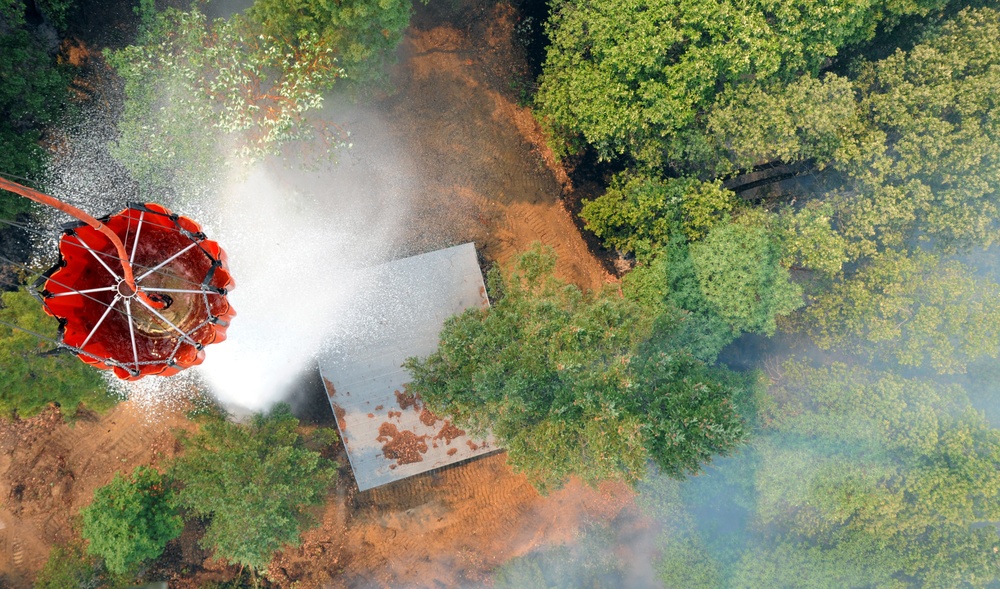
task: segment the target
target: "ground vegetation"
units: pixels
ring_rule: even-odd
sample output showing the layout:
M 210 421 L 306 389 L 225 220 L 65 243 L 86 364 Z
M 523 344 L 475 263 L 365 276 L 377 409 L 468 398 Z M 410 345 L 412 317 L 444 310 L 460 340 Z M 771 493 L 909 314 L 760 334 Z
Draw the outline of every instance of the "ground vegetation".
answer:
M 184 452 L 172 466 L 171 475 L 180 485 L 176 500 L 189 516 L 207 518 L 208 523 L 201 543 L 217 557 L 260 573 L 265 572 L 276 550 L 299 544 L 300 534 L 313 520 L 310 508 L 322 504 L 330 487 L 336 479 L 336 471 L 319 453 L 306 448 L 304 439 L 296 430 L 299 421 L 291 415 L 288 405 L 279 405 L 267 414 L 255 414 L 245 426 L 222 419 L 213 419 L 203 425 L 200 432 L 183 440 Z
M 174 492 L 159 472 L 148 467 L 137 467 L 128 477 L 117 474 L 109 484 L 95 491 L 93 502 L 81 511 L 82 537 L 87 540 L 87 552 L 100 557 L 109 572 L 122 577 L 136 573 L 140 564 L 160 556 L 167 542 L 177 537 L 181 532 L 183 524 L 177 509 Z
M 40 412 L 51 403 L 61 405 L 65 418 L 72 419 L 80 406 L 102 411 L 115 405 L 119 400 L 107 391 L 107 387 L 99 373 L 66 351 L 60 350 L 52 342 L 57 336 L 57 323 L 44 312 L 40 303 L 24 289 L 11 292 L 0 292 L 0 318 L 9 325 L 0 324 L 0 365 L 3 371 L 4 386 L 0 390 L 0 410 L 4 417 L 28 418 Z M 25 330 L 36 333 L 49 339 L 42 340 Z
M 32 589 L 64 589 L 68 588 L 91 589 L 98 589 L 106 586 L 106 577 L 102 574 L 100 558 L 88 555 L 84 543 L 75 540 L 68 543 L 57 545 L 53 547 L 45 564 L 36 577 Z
M 337 3 L 311 2 L 304 0 L 256 0 L 247 12 L 248 19 L 260 33 L 271 38 L 292 40 L 294 45 L 301 43 L 300 39 L 317 39 L 320 46 L 329 48 L 343 72 L 343 77 L 354 84 L 357 91 L 365 85 L 387 83 L 388 68 L 394 61 L 396 48 L 402 40 L 403 31 L 409 23 L 412 6 L 411 0 L 359 0 Z
M 639 480 L 645 473 L 648 460 L 677 477 L 696 471 L 715 454 L 728 452 L 747 435 L 734 401 L 750 387 L 749 380 L 720 368 L 711 368 L 681 348 L 658 345 L 651 341 L 656 317 L 634 297 L 624 297 L 613 289 L 586 293 L 551 276 L 555 260 L 551 252 L 539 247 L 521 256 L 509 270 L 492 272 L 489 282 L 497 300 L 490 310 L 472 310 L 446 323 L 438 351 L 425 360 L 412 359 L 407 363 L 415 378 L 410 387 L 430 408 L 453 416 L 457 425 L 480 434 L 493 433 L 508 452 L 511 464 L 544 491 L 560 485 L 572 474 L 591 482 L 609 479 Z

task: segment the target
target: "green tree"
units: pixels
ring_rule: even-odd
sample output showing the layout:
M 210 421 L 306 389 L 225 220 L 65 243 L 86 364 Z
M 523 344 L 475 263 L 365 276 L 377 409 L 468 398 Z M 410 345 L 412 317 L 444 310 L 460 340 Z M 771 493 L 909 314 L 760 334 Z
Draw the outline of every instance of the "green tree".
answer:
M 691 155 L 690 129 L 704 129 L 703 115 L 713 103 L 718 92 L 746 84 L 768 85 L 775 81 L 790 81 L 804 72 L 814 73 L 843 46 L 871 38 L 879 24 L 887 28 L 901 15 L 924 14 L 945 4 L 940 0 L 885 1 L 881 0 L 817 2 L 812 0 L 731 2 L 654 0 L 562 0 L 553 4 L 547 28 L 550 40 L 536 101 L 541 117 L 553 135 L 554 148 L 562 155 L 589 144 L 605 160 L 623 155 L 653 169 L 671 161 L 686 161 Z
M 173 466 L 172 474 L 182 486 L 178 495 L 179 504 L 196 516 L 210 518 L 202 544 L 213 551 L 215 556 L 260 572 L 265 570 L 275 551 L 287 545 L 297 545 L 301 531 L 312 521 L 307 508 L 322 504 L 330 487 L 336 479 L 336 470 L 316 452 L 308 450 L 296 429 L 298 423 L 287 405 L 278 405 L 268 414 L 256 414 L 244 425 L 218 420 L 206 423 L 198 434 L 183 440 L 184 452 Z
M 847 240 L 833 227 L 834 207 L 829 203 L 814 199 L 801 208 L 786 207 L 781 210 L 774 221 L 774 233 L 782 251 L 781 266 L 812 270 L 826 277 L 839 276 L 845 263 L 849 261 Z
M 779 382 L 769 390 L 771 405 L 764 413 L 765 434 L 755 448 L 761 468 L 757 472 L 757 527 L 776 532 L 761 549 L 748 552 L 741 562 L 734 587 L 777 586 L 799 574 L 800 586 L 899 587 L 954 586 L 984 587 L 997 579 L 998 543 L 995 528 L 976 524 L 997 519 L 1000 489 L 1000 433 L 987 424 L 981 413 L 972 409 L 961 387 L 942 385 L 837 364 L 817 369 L 799 361 L 784 364 Z
M 108 60 L 125 80 L 126 107 L 119 123 L 120 136 L 112 151 L 147 189 L 160 190 L 176 186 L 182 193 L 201 194 L 211 187 L 227 157 L 249 162 L 277 152 L 287 142 L 321 135 L 331 147 L 342 143 L 337 128 L 307 121 L 306 113 L 321 106 L 324 92 L 343 74 L 332 48 L 324 44 L 316 33 L 305 32 L 291 39 L 265 35 L 253 21 L 238 15 L 229 20 L 210 21 L 196 9 L 186 12 L 170 9 L 157 15 L 136 44 L 108 54 Z
M 401 41 L 403 31 L 409 23 L 412 0 L 351 0 L 339 2 L 318 2 L 307 0 L 256 0 L 247 12 L 247 17 L 262 34 L 279 39 L 317 38 L 321 46 L 329 48 L 343 70 L 346 79 L 359 83 L 367 83 L 383 79 L 388 65 L 393 61 L 396 48 Z
M 696 175 L 718 177 L 747 171 L 758 165 L 775 162 L 788 163 L 812 160 L 817 168 L 822 169 L 835 160 L 843 159 L 851 154 L 855 134 L 860 126 L 858 108 L 853 86 L 847 78 L 828 73 L 820 79 L 805 74 L 787 85 L 779 84 L 767 89 L 757 85 L 740 85 L 720 95 L 706 115 L 706 128 L 702 134 L 690 134 L 690 142 L 706 141 L 706 148 L 692 151 L 692 155 L 678 165 Z M 699 152 L 709 156 L 701 159 L 695 157 Z
M 41 145 L 42 132 L 44 128 L 57 122 L 66 114 L 71 67 L 58 63 L 54 50 L 49 48 L 43 33 L 26 23 L 25 16 L 28 7 L 23 0 L 10 0 L 0 8 L 0 83 L 0 170 L 7 174 L 36 178 L 42 175 L 49 156 Z M 31 210 L 30 201 L 0 191 L 0 218 L 12 218 L 15 214 Z M 57 1 L 48 3 L 36 3 L 45 18 L 55 19 L 70 6 L 68 2 Z
M 931 254 L 918 252 L 910 256 L 888 250 L 877 257 L 854 276 L 836 283 L 829 291 L 819 295 L 805 313 L 810 332 L 819 346 L 825 349 L 838 346 L 892 360 L 903 366 L 928 367 L 941 374 L 963 373 L 971 361 L 1000 356 L 1000 287 L 986 279 L 976 277 L 971 269 L 956 261 L 943 261 Z
M 82 404 L 101 412 L 115 405 L 118 400 L 109 394 L 97 370 L 85 364 L 69 353 L 55 352 L 55 346 L 21 330 L 0 323 L 0 369 L 4 376 L 4 386 L 0 388 L 0 411 L 5 416 L 26 418 L 36 414 L 52 402 L 60 404 L 65 410 L 65 417 L 72 417 L 76 408 Z M 5 322 L 31 331 L 52 339 L 56 338 L 57 322 L 43 311 L 41 304 L 24 290 L 13 292 L 0 292 L 0 318 Z
M 790 280 L 788 270 L 780 264 L 781 250 L 765 228 L 737 223 L 728 223 L 715 227 L 704 240 L 690 245 L 690 256 L 700 289 L 706 301 L 736 332 L 758 332 L 773 336 L 776 329 L 776 317 L 790 313 L 803 304 L 801 288 Z
M 747 380 L 721 369 L 710 368 L 681 350 L 665 351 L 654 345 L 643 345 L 654 326 L 653 318 L 631 297 L 622 297 L 611 290 L 586 293 L 553 278 L 554 255 L 539 247 L 523 254 L 508 271 L 490 273 L 491 290 L 501 298 L 487 311 L 471 310 L 446 322 L 437 351 L 425 360 L 411 359 L 406 362 L 414 377 L 410 387 L 433 411 L 452 416 L 457 424 L 479 434 L 492 432 L 508 453 L 510 463 L 543 490 L 562 484 L 571 474 L 589 481 L 608 479 L 638 480 L 651 460 L 673 476 L 696 471 L 715 454 L 728 452 L 741 442 L 746 434 L 732 400 L 748 387 Z
M 684 236 L 692 241 L 700 238 L 738 207 L 737 197 L 732 192 L 723 188 L 720 182 L 704 182 L 688 177 L 663 180 L 641 174 L 627 173 L 617 175 L 606 192 L 595 200 L 585 202 L 580 214 L 587 224 L 587 228 L 603 240 L 606 245 L 627 254 L 634 253 L 639 259 L 648 259 L 675 236 Z
M 842 233 L 849 239 L 853 256 L 870 256 L 880 249 L 910 247 L 918 239 L 944 248 L 993 243 L 1000 212 L 1000 131 L 995 97 L 1000 89 L 1000 13 L 990 8 L 962 11 L 907 52 L 899 51 L 884 60 L 862 66 L 856 85 L 863 98 L 860 107 L 865 131 L 858 136 L 854 153 L 836 164 L 853 179 L 848 189 L 836 198 Z
M 127 479 L 117 473 L 111 482 L 95 491 L 93 502 L 82 510 L 82 537 L 89 541 L 88 552 L 101 557 L 109 571 L 117 575 L 126 575 L 135 571 L 139 565 L 145 561 L 156 558 L 162 553 L 166 543 L 180 535 L 183 525 L 174 501 L 174 494 L 158 471 L 145 466 L 138 466 Z
M 665 587 L 769 587 L 850 588 L 986 587 L 997 581 L 1000 543 L 993 525 L 983 525 L 996 519 L 1000 489 L 1000 436 L 970 404 L 963 388 L 840 364 L 816 368 L 808 362 L 790 360 L 773 369 L 770 387 L 757 390 L 757 432 L 746 450 L 713 466 L 708 476 L 679 481 L 651 478 L 640 485 L 639 505 L 663 523 L 657 567 Z
M 650 317 L 656 317 L 651 339 L 661 350 L 677 350 L 710 364 L 714 363 L 720 351 L 739 335 L 713 308 L 705 298 L 699 287 L 687 246 L 683 241 L 675 240 L 660 252 L 653 260 L 639 264 L 623 278 L 623 295 L 641 305 L 643 313 Z

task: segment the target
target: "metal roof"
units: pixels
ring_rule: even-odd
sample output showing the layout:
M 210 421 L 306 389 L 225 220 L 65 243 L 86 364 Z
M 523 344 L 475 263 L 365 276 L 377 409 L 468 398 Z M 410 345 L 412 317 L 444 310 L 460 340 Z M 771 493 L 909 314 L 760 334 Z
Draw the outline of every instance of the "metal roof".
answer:
M 365 490 L 497 450 L 494 439 L 473 439 L 451 424 L 447 418 L 433 415 L 406 391 L 411 376 L 401 365 L 407 357 L 425 357 L 436 350 L 440 331 L 447 318 L 470 308 L 485 308 L 489 305 L 474 243 L 460 245 L 387 263 L 367 271 L 355 299 L 360 302 L 335 332 L 331 348 L 319 359 L 319 366 L 359 490 Z

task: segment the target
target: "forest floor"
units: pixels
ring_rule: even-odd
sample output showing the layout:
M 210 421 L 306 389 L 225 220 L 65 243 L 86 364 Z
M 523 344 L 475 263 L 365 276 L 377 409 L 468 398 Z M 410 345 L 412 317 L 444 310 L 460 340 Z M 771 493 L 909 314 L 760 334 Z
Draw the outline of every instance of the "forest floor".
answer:
M 557 274 L 581 287 L 594 288 L 613 280 L 607 262 L 594 257 L 560 198 L 573 190 L 567 174 L 554 160 L 529 109 L 518 104 L 519 85 L 531 80 L 517 33 L 518 13 L 509 3 L 483 0 L 459 0 L 425 5 L 419 3 L 393 76 L 396 91 L 373 105 L 404 140 L 427 179 L 416 209 L 448 227 L 458 241 L 474 241 L 488 262 L 505 262 L 536 240 L 553 247 L 559 256 Z M 549 496 L 540 496 L 522 476 L 513 474 L 502 452 L 359 494 L 341 451 L 339 484 L 317 516 L 321 525 L 303 534 L 303 544 L 276 557 L 270 574 L 281 587 L 428 587 L 481 586 L 490 572 L 509 559 L 541 547 L 571 542 L 585 524 L 615 522 L 621 529 L 646 527 L 626 486 L 608 484 L 594 490 L 575 481 Z M 26 588 L 54 545 L 72 537 L 75 514 L 89 502 L 94 490 L 110 481 L 114 474 L 168 459 L 177 453 L 176 430 L 196 428 L 180 408 L 160 407 L 151 416 L 147 406 L 126 401 L 105 415 L 86 414 L 73 425 L 64 422 L 57 407 L 29 420 L 0 421 L 0 587 Z M 236 571 L 213 562 L 197 545 L 199 531 L 193 523 L 178 540 L 171 543 L 156 569 L 169 573 L 171 587 L 197 587 L 208 581 L 229 579 Z

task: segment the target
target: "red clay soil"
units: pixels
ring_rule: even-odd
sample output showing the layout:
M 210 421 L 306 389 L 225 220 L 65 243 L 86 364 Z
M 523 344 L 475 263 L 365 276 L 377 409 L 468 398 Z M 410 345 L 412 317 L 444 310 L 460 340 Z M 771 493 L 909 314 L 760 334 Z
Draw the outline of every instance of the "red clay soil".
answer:
M 302 546 L 282 553 L 271 563 L 270 575 L 282 587 L 301 589 L 395 588 L 428 589 L 486 586 L 491 571 L 504 562 L 543 546 L 573 542 L 584 523 L 637 518 L 631 491 L 623 484 L 606 484 L 594 490 L 575 480 L 562 489 L 542 498 L 524 477 L 512 473 L 502 453 L 475 459 L 467 463 L 412 477 L 400 482 L 358 494 L 345 471 L 336 493 L 320 516 L 321 526 L 304 533 Z
M 450 444 L 453 440 L 466 434 L 465 430 L 463 430 L 455 426 L 449 421 L 445 421 L 445 424 L 434 437 L 433 440 L 444 439 L 447 446 Z M 453 454 L 456 452 L 449 451 L 449 455 Z
M 420 414 L 419 418 L 421 422 L 425 425 L 429 427 L 433 427 L 438 421 L 441 421 L 440 418 L 426 408 L 423 408 Z
M 397 403 L 400 409 L 405 410 L 411 407 L 416 411 L 420 411 L 421 406 L 417 397 L 404 388 L 403 393 L 398 390 L 394 391 L 397 401 Z
M 423 461 L 423 455 L 429 450 L 426 442 L 427 436 L 423 435 L 419 436 L 409 430 L 399 430 L 395 425 L 385 421 L 379 428 L 379 435 L 375 440 L 383 444 L 382 452 L 386 459 L 396 461 L 396 465 L 408 464 Z
M 479 0 L 459 0 L 416 6 L 414 20 L 402 44 L 403 57 L 392 78 L 398 90 L 380 111 L 427 178 L 415 192 L 414 236 L 407 238 L 418 241 L 429 226 L 434 229 L 435 239 L 445 232 L 454 243 L 473 241 L 488 260 L 504 263 L 537 241 L 552 247 L 558 255 L 556 274 L 562 278 L 586 288 L 596 288 L 613 279 L 592 254 L 561 199 L 562 191 L 572 189 L 567 173 L 555 159 L 530 109 L 519 105 L 512 84 L 530 83 L 521 43 L 514 35 L 519 15 L 510 3 Z
M 185 419 L 183 411 L 160 408 L 155 416 L 150 416 L 141 408 L 126 401 L 104 416 L 87 413 L 71 426 L 65 423 L 58 408 L 52 407 L 34 418 L 14 421 L 0 420 L 0 587 L 29 587 L 32 575 L 44 563 L 53 544 L 66 541 L 74 536 L 70 521 L 82 507 L 90 503 L 94 489 L 109 483 L 116 472 L 130 472 L 138 465 L 158 465 L 175 455 L 179 449 L 173 432 L 175 428 L 193 429 L 195 425 Z

